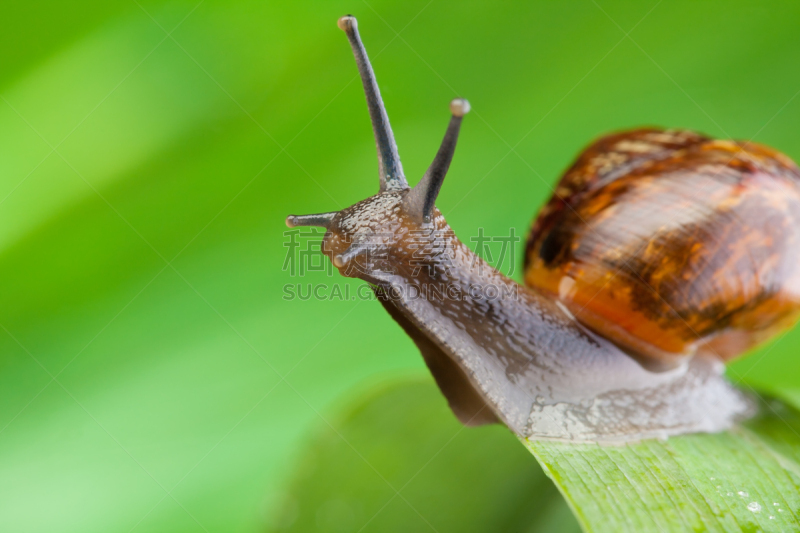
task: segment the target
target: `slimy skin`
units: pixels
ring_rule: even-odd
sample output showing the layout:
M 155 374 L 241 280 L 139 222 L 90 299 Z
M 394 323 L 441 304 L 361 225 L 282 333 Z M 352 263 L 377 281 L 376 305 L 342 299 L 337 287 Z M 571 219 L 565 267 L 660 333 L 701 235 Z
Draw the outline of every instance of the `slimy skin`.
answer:
M 341 275 L 360 278 L 374 285 L 381 303 L 416 343 L 455 414 L 464 424 L 473 425 L 501 421 L 521 437 L 562 440 L 618 443 L 691 432 L 723 430 L 752 411 L 751 401 L 722 378 L 723 364 L 711 357 L 697 356 L 672 370 L 655 372 L 578 322 L 564 305 L 495 271 L 457 238 L 440 213 L 435 209 L 430 224 L 420 225 L 403 210 L 407 191 L 380 193 L 334 215 L 323 242 L 323 252 L 334 260 L 354 247 L 363 251 L 338 267 Z

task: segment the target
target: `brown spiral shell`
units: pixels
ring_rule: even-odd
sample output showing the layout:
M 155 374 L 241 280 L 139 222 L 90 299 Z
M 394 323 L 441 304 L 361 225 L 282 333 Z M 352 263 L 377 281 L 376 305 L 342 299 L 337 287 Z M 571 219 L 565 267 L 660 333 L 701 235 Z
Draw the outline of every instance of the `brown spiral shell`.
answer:
M 525 284 L 560 300 L 578 320 L 628 351 L 658 365 L 669 366 L 698 351 L 714 354 L 727 361 L 796 322 L 800 309 L 800 169 L 786 156 L 768 147 L 749 142 L 715 140 L 691 131 L 645 128 L 604 136 L 585 149 L 559 182 L 554 194 L 535 219 L 525 250 Z

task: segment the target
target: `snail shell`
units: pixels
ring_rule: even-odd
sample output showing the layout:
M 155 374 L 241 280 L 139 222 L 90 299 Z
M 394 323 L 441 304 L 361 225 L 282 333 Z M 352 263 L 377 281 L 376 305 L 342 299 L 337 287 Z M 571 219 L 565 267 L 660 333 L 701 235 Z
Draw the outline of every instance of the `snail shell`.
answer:
M 586 149 L 560 181 L 553 196 L 535 220 L 526 248 L 525 283 L 562 301 L 578 320 L 654 368 L 672 367 L 699 351 L 728 361 L 795 323 L 800 307 L 800 171 L 788 157 L 768 147 L 752 143 L 714 140 L 690 131 L 647 128 L 602 137 Z

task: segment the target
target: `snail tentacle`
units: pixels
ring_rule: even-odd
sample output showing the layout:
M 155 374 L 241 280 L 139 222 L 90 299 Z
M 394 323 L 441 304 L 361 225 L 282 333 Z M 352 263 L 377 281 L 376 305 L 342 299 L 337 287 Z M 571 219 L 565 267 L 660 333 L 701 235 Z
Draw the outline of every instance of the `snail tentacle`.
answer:
M 470 104 L 466 99 L 456 98 L 450 104 L 452 115 L 442 142 L 432 163 L 420 181 L 405 198 L 405 207 L 408 214 L 420 222 L 426 224 L 430 222 L 435 202 L 454 155 L 463 116 L 470 111 Z
M 338 20 L 338 27 L 345 32 L 351 45 L 355 58 L 365 93 L 376 142 L 379 165 L 380 187 L 380 192 L 408 189 L 409 187 L 404 174 L 397 147 L 384 104 L 382 100 L 376 78 L 358 31 L 356 18 L 351 15 L 345 15 Z
M 342 268 L 346 266 L 356 257 L 369 251 L 373 246 L 368 243 L 354 243 L 342 253 L 334 256 L 333 261 L 334 265 L 338 268 Z
M 303 215 L 289 215 L 286 219 L 286 224 L 288 228 L 301 227 L 319 227 L 328 228 L 331 222 L 338 212 L 328 212 L 326 213 Z

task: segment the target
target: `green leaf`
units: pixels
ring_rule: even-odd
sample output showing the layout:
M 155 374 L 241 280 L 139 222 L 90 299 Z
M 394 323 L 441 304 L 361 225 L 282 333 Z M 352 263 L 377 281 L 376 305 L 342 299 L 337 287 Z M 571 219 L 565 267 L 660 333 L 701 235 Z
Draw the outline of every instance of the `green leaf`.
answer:
M 299 458 L 299 469 L 285 496 L 283 509 L 274 530 L 307 531 L 316 528 L 335 531 L 338 523 L 346 530 L 385 531 L 425 530 L 427 524 L 438 531 L 564 531 L 576 525 L 563 511 L 552 486 L 520 451 L 507 429 L 501 427 L 459 428 L 434 385 L 427 382 L 399 382 L 379 389 L 354 404 L 341 418 L 330 420 Z M 524 442 L 562 493 L 585 531 L 645 532 L 691 531 L 797 531 L 800 506 L 800 414 L 785 404 L 773 399 L 762 406 L 763 415 L 725 433 L 692 435 L 619 446 L 530 441 Z
M 761 416 L 729 431 L 718 434 L 698 434 L 671 438 L 665 441 L 647 441 L 620 447 L 528 441 L 526 445 L 560 488 L 586 531 L 760 531 L 800 531 L 797 513 L 800 507 L 800 416 L 795 410 L 776 400 L 763 404 Z
M 396 381 L 378 386 L 323 425 L 297 460 L 297 470 L 283 497 L 283 510 L 276 515 L 273 531 L 422 531 L 455 532 L 512 531 L 517 532 L 580 531 L 558 491 L 507 429 L 497 425 L 466 429 L 455 420 L 437 388 L 427 379 Z

